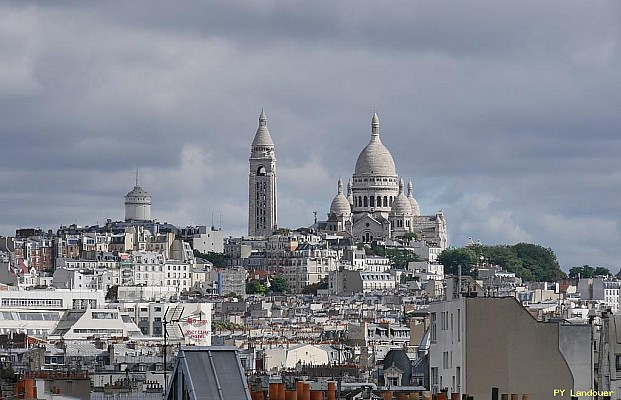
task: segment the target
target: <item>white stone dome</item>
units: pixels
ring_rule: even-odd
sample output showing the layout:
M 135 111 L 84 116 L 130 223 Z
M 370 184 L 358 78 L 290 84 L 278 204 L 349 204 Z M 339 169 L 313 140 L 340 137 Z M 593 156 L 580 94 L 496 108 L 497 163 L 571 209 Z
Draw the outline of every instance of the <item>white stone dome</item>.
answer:
M 330 214 L 343 215 L 347 215 L 351 213 L 351 207 L 349 202 L 343 193 L 342 186 L 342 179 L 339 178 L 338 185 L 338 192 L 332 201 L 330 208 Z
M 403 179 L 401 179 L 399 185 L 399 193 L 397 197 L 393 201 L 391 209 L 391 214 L 395 215 L 399 215 L 412 216 L 412 207 L 410 201 L 407 197 L 403 192 Z
M 381 142 L 379 135 L 379 119 L 375 113 L 372 120 L 372 133 L 371 140 L 367 146 L 362 150 L 358 157 L 355 168 L 355 175 L 371 175 L 394 176 L 396 175 L 396 167 L 392 156 L 389 151 Z

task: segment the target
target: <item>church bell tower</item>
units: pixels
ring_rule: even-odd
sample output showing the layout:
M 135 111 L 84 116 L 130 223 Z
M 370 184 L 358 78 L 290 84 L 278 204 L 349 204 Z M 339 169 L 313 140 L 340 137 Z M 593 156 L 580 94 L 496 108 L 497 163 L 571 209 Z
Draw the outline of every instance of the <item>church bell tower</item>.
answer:
M 277 227 L 277 197 L 276 174 L 276 161 L 273 142 L 267 126 L 267 119 L 263 109 L 259 118 L 259 126 L 252 143 L 251 154 L 249 160 L 250 167 L 249 178 L 249 210 L 248 233 L 249 237 L 266 237 L 272 234 Z

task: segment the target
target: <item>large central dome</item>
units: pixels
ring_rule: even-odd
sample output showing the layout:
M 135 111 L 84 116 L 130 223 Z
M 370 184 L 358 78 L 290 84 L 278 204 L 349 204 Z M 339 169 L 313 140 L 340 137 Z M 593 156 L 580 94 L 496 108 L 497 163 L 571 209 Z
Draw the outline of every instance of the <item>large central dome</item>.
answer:
M 396 176 L 396 167 L 392 156 L 389 151 L 381 142 L 379 135 L 379 120 L 376 113 L 375 113 L 372 120 L 372 133 L 371 140 L 367 146 L 363 149 L 358 157 L 355 168 L 355 175 L 371 175 Z

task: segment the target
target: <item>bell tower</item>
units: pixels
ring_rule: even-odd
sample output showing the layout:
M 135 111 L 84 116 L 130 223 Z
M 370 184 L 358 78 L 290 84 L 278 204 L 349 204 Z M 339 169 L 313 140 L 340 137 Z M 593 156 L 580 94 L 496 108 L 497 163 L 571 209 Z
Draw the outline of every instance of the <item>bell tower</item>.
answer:
M 267 126 L 267 119 L 263 109 L 259 118 L 259 125 L 252 144 L 249 162 L 250 167 L 249 176 L 249 210 L 248 233 L 249 237 L 268 237 L 277 227 L 277 197 L 276 174 L 276 160 L 273 142 Z

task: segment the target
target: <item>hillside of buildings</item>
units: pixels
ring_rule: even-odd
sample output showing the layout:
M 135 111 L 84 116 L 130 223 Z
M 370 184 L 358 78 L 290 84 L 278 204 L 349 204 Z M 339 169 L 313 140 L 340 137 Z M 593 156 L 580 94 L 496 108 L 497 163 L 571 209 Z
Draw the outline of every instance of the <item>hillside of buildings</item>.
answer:
M 393 158 L 380 140 L 379 117 L 374 113 L 370 142 L 361 152 L 354 173 L 346 186 L 340 178 L 327 218 L 298 231 L 278 227 L 274 144 L 262 111 L 250 156 L 248 236 L 234 237 L 213 226 L 178 226 L 151 218 L 151 197 L 138 183 L 124 198 L 125 220 L 87 226 L 72 224 L 53 230 L 20 227 L 13 236 L 0 237 L 0 397 L 30 399 L 182 399 L 307 400 L 492 398 L 525 395 L 522 399 L 548 399 L 555 390 L 596 391 L 597 396 L 621 390 L 621 348 L 620 280 L 584 266 L 565 277 L 552 250 L 535 244 L 489 245 L 468 241 L 464 247 L 450 249 L 443 210 L 423 216 L 412 189 L 397 173 Z M 594 396 L 578 394 L 580 400 Z

